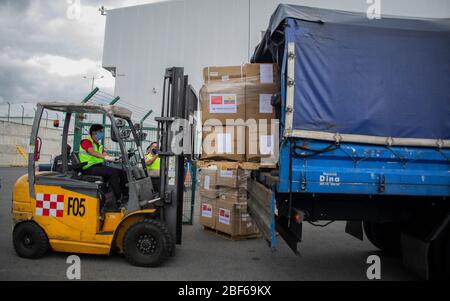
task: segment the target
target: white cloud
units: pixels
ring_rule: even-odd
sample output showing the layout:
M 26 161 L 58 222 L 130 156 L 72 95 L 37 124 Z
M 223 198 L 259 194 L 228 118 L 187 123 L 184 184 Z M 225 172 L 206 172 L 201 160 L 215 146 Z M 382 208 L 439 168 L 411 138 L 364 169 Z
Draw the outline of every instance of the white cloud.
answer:
M 33 57 L 27 60 L 26 63 L 43 69 L 47 72 L 51 74 L 55 74 L 64 77 L 72 76 L 77 75 L 84 75 L 97 67 L 97 62 L 87 59 L 74 60 L 66 57 L 50 55 L 43 55 L 45 56 Z

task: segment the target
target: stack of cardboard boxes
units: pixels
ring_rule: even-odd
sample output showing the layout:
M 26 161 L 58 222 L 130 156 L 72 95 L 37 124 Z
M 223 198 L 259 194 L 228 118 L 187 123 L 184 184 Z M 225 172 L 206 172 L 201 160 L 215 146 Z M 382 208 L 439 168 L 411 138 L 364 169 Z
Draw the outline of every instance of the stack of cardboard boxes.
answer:
M 200 223 L 208 228 L 234 236 L 243 236 L 256 235 L 258 231 L 247 210 L 247 182 L 250 172 L 245 166 L 246 162 L 262 163 L 263 161 L 274 157 L 274 129 L 278 129 L 275 123 L 275 113 L 271 103 L 272 97 L 278 92 L 277 73 L 276 65 L 270 64 L 247 64 L 242 66 L 216 67 L 207 67 L 203 69 L 204 85 L 200 91 L 200 99 L 202 112 L 203 134 L 203 145 L 202 160 L 199 164 L 200 174 Z
M 203 69 L 204 84 L 200 92 L 203 129 L 203 146 L 202 159 L 227 160 L 242 162 L 247 161 L 260 162 L 274 157 L 274 131 L 278 126 L 275 120 L 275 111 L 270 102 L 279 90 L 277 79 L 278 78 L 276 64 L 246 64 L 242 66 L 216 67 L 207 67 Z
M 238 237 L 254 235 L 258 233 L 258 229 L 249 215 L 247 209 L 247 181 L 250 171 L 241 169 L 238 162 L 217 161 L 203 162 L 199 163 L 200 173 L 200 194 L 201 198 L 200 207 L 200 224 L 210 229 L 225 233 L 233 237 Z

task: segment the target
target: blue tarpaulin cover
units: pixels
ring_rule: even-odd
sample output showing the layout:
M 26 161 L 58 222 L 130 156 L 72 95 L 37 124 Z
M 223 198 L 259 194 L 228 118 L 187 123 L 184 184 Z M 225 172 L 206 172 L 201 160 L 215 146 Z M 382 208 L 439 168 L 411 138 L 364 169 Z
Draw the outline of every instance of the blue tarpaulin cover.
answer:
M 404 138 L 433 139 L 450 139 L 450 23 L 448 19 L 433 20 L 425 19 L 407 19 L 391 17 L 384 17 L 379 20 L 369 20 L 365 14 L 352 13 L 289 5 L 280 5 L 272 17 L 266 37 L 280 36 L 280 27 L 285 43 L 295 43 L 295 83 L 293 129 L 335 133 Z M 258 56 L 263 57 L 262 52 L 270 48 L 266 45 L 260 45 L 252 60 L 258 62 Z M 271 50 L 275 62 L 280 49 L 274 50 L 273 44 Z

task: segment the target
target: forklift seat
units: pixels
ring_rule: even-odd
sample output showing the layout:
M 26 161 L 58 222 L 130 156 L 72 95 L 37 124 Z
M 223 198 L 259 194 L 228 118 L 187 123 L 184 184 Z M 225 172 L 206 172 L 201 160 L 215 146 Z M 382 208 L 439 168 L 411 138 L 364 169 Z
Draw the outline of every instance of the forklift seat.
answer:
M 75 179 L 83 181 L 92 182 L 96 182 L 101 181 L 99 182 L 104 182 L 104 181 L 103 177 L 99 176 L 89 175 L 83 175 L 82 173 L 83 169 L 82 168 L 88 163 L 86 162 L 81 163 L 79 160 L 78 154 L 74 152 L 72 152 L 70 157 L 72 174 L 72 178 Z

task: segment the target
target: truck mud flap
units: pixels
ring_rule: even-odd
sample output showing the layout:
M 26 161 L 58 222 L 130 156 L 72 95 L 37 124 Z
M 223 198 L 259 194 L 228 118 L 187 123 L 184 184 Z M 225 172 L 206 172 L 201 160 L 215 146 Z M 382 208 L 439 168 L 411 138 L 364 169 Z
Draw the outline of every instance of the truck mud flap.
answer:
M 269 243 L 270 248 L 274 251 L 276 250 L 275 218 L 275 197 L 273 191 L 255 180 L 251 178 L 248 181 L 248 190 L 249 194 L 248 207 L 250 215 L 251 215 L 265 240 Z
M 419 239 L 411 235 L 406 234 L 402 234 L 401 238 L 403 263 L 407 268 L 423 279 L 429 280 L 430 276 L 429 255 L 430 243 Z
M 276 225 L 276 229 L 289 247 L 296 255 L 300 254 L 298 250 L 298 244 L 301 240 L 302 239 L 298 236 L 301 235 L 302 223 L 297 226 L 297 232 L 291 230 L 293 229 L 289 227 L 288 219 L 286 217 L 280 216 L 277 221 Z M 297 236 L 296 233 L 301 233 Z
M 433 275 L 433 262 L 430 261 L 431 257 L 436 255 L 431 249 L 431 245 L 436 242 L 443 233 L 445 233 L 450 226 L 450 214 L 448 214 L 426 237 L 422 239 L 407 233 L 402 233 L 401 239 L 403 263 L 404 265 L 423 279 L 430 280 Z
M 362 241 L 364 237 L 363 235 L 363 231 L 362 222 L 360 221 L 347 221 L 345 229 L 345 232 L 358 239 Z

